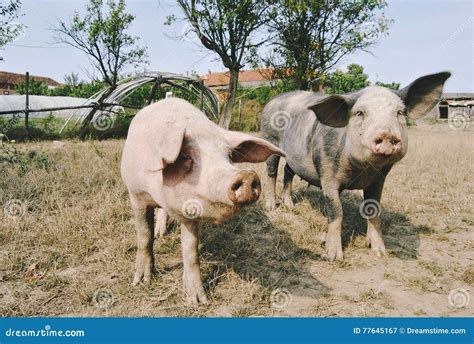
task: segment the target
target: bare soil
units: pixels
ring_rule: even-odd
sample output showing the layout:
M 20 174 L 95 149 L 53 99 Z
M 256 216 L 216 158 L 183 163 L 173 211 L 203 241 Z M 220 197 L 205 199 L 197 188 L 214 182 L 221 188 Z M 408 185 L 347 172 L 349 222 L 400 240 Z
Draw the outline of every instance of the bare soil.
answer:
M 474 214 L 474 144 L 472 127 L 457 131 L 444 126 L 418 126 L 409 130 L 410 144 L 408 155 L 389 174 L 382 199 L 383 230 L 389 258 L 376 258 L 365 244 L 365 220 L 359 215 L 360 193 L 344 191 L 343 196 L 345 261 L 329 262 L 324 259 L 324 236 L 326 228 L 321 191 L 296 178 L 294 186 L 296 208 L 288 209 L 281 205 L 273 212 L 265 212 L 262 200 L 222 226 L 206 225 L 203 231 L 201 249 L 202 272 L 210 303 L 204 306 L 193 307 L 186 305 L 182 285 L 182 269 L 178 225 L 171 222 L 169 235 L 154 242 L 157 273 L 150 286 L 131 286 L 136 251 L 134 230 L 126 190 L 120 178 L 119 166 L 123 144 L 122 140 L 54 143 L 50 142 L 14 144 L 18 151 L 12 153 L 11 145 L 2 147 L 4 155 L 18 155 L 16 162 L 0 165 L 0 204 L 12 211 L 0 212 L 0 316 L 219 316 L 238 317 L 261 316 L 309 316 L 314 317 L 351 316 L 472 316 L 474 312 Z M 250 166 L 261 175 L 265 174 L 264 164 Z M 278 187 L 281 193 L 281 172 Z

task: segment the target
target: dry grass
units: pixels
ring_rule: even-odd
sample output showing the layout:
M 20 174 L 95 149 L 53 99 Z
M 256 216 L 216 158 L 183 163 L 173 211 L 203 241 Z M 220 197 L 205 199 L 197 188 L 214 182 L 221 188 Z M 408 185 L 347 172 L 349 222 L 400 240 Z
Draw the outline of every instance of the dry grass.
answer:
M 343 192 L 345 214 L 344 227 L 345 262 L 332 264 L 323 259 L 324 248 L 321 241 L 326 229 L 321 191 L 296 180 L 296 207 L 291 210 L 280 207 L 269 214 L 262 209 L 262 200 L 223 226 L 205 225 L 201 249 L 202 272 L 211 304 L 199 307 L 187 307 L 184 302 L 179 236 L 174 223 L 170 235 L 154 244 L 158 273 L 150 286 L 131 287 L 135 251 L 135 236 L 126 192 L 119 175 L 119 164 L 123 141 L 66 142 L 65 147 L 59 148 L 48 142 L 17 145 L 22 152 L 36 151 L 18 163 L 0 166 L 0 199 L 2 206 L 14 199 L 20 200 L 26 211 L 20 219 L 13 219 L 1 213 L 0 234 L 0 315 L 5 316 L 228 316 L 238 317 L 259 316 L 451 316 L 472 315 L 472 303 L 465 308 L 456 309 L 448 304 L 448 293 L 455 288 L 464 288 L 473 295 L 473 239 L 474 219 L 472 211 L 474 189 L 472 168 L 474 160 L 472 132 L 420 127 L 410 130 L 409 154 L 390 174 L 384 192 L 382 222 L 390 258 L 376 259 L 365 246 L 365 224 L 358 212 L 360 197 L 356 192 Z M 100 289 L 105 289 L 102 307 L 97 307 L 94 296 Z M 264 172 L 264 163 L 254 167 L 261 176 Z M 280 298 L 271 297 L 280 292 Z

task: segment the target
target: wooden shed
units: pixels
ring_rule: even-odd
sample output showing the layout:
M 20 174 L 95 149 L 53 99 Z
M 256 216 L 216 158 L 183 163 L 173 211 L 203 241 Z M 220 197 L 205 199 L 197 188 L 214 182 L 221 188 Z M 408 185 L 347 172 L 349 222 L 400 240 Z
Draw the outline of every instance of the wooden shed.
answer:
M 454 115 L 462 115 L 469 119 L 474 115 L 474 93 L 444 93 L 438 105 L 432 110 L 428 116 L 428 118 L 439 119 L 448 119 Z

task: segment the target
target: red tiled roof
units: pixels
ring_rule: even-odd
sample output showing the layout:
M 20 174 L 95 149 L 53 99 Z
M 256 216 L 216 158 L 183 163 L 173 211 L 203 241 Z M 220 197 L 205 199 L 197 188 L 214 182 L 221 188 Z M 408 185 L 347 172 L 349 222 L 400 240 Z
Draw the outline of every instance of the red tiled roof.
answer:
M 25 80 L 25 75 L 23 74 L 14 73 L 2 71 L 0 71 L 0 83 L 18 85 Z M 30 75 L 30 79 L 35 79 L 36 81 L 40 81 L 48 85 L 49 86 L 60 86 L 61 84 L 51 78 L 47 77 L 38 76 Z
M 245 70 L 239 72 L 239 83 L 251 82 L 255 82 L 262 81 L 271 80 L 273 75 L 273 69 L 267 68 L 268 69 Z M 204 80 L 204 84 L 209 87 L 222 86 L 229 84 L 230 76 L 229 72 L 210 72 L 200 78 Z

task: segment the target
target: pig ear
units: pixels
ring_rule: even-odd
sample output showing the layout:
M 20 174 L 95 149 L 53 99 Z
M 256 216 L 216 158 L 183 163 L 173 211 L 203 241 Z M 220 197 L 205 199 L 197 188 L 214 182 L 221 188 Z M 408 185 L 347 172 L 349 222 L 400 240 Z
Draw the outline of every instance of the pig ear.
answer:
M 316 115 L 319 121 L 323 124 L 329 126 L 338 128 L 343 127 L 347 125 L 350 117 L 350 111 L 354 102 L 351 98 L 340 95 L 332 95 L 326 97 L 319 101 L 315 104 L 309 107 Z
M 452 75 L 448 71 L 435 74 L 427 75 L 419 78 L 406 87 L 397 92 L 398 94 L 406 104 L 409 117 L 415 119 L 420 118 L 427 114 L 439 101 L 441 97 L 444 83 Z
M 225 137 L 231 149 L 230 156 L 231 160 L 236 163 L 247 162 L 256 163 L 265 161 L 273 154 L 285 157 L 285 153 L 279 148 L 265 140 L 250 135 L 237 132 L 227 131 Z
M 159 171 L 164 169 L 169 164 L 174 163 L 177 159 L 180 153 L 184 138 L 185 134 L 185 128 L 173 128 L 173 130 L 164 130 L 156 135 L 155 141 L 153 144 L 154 155 L 149 167 L 150 171 Z

